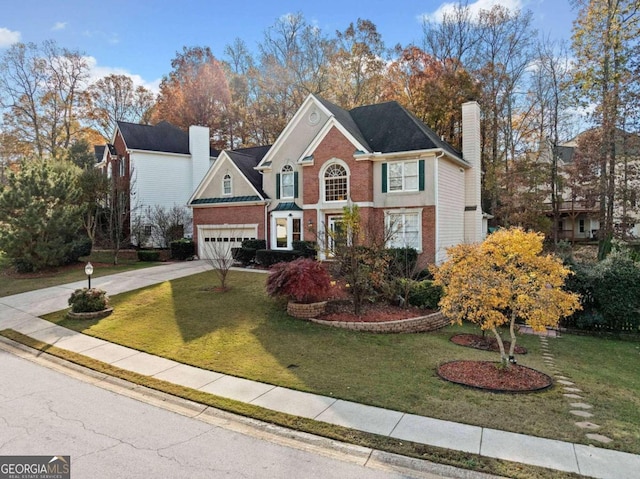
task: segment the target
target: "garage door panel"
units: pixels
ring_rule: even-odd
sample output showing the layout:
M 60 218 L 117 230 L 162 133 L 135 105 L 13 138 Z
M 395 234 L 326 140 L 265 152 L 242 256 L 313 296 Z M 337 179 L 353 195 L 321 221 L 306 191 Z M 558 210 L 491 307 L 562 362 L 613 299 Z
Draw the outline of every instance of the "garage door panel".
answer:
M 256 239 L 257 235 L 257 225 L 229 225 L 219 226 L 214 225 L 210 226 L 199 226 L 198 240 L 199 244 L 199 257 L 203 259 L 213 259 L 216 257 L 231 257 L 231 249 L 241 247 L 242 241 L 246 239 Z

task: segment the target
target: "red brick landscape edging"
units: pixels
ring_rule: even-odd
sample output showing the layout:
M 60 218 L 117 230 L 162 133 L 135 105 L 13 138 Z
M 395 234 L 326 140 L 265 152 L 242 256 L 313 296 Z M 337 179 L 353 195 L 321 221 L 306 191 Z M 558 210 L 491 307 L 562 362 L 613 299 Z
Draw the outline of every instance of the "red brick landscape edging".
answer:
M 380 333 L 412 333 L 434 331 L 450 324 L 450 320 L 446 319 L 441 312 L 437 312 L 424 316 L 400 320 L 377 322 L 359 322 L 329 321 L 312 318 L 307 319 L 310 321 L 318 324 L 352 330 Z

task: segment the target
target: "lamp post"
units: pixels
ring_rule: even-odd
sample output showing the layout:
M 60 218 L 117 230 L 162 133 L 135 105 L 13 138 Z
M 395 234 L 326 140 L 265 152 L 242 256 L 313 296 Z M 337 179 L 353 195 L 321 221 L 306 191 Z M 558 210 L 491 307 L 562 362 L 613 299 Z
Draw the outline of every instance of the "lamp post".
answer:
M 84 271 L 88 278 L 88 289 L 91 289 L 91 276 L 93 272 L 93 267 L 91 263 L 89 262 L 88 262 L 85 267 Z

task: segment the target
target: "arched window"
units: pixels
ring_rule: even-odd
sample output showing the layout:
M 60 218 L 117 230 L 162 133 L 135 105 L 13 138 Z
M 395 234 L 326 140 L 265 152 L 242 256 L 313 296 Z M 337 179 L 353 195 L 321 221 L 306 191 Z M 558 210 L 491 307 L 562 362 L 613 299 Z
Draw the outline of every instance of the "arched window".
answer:
M 348 194 L 348 178 L 346 169 L 342 165 L 334 163 L 327 168 L 324 174 L 324 193 L 325 201 L 329 202 L 342 201 L 346 201 Z
M 295 183 L 294 178 L 294 172 L 293 167 L 289 164 L 286 165 L 281 168 L 281 198 L 294 198 L 294 187 Z
M 230 174 L 226 173 L 223 179 L 223 195 L 228 196 L 232 195 L 232 179 Z

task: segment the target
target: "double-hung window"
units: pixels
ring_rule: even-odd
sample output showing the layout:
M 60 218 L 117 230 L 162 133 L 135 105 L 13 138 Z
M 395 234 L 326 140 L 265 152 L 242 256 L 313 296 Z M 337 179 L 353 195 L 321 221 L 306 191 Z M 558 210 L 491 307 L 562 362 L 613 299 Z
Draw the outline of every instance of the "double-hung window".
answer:
M 421 210 L 402 210 L 398 211 L 387 211 L 385 215 L 386 217 L 386 226 L 389 238 L 388 243 L 388 247 L 393 248 L 413 248 L 420 252 L 422 251 L 421 224 Z
M 230 196 L 232 193 L 232 179 L 230 174 L 226 173 L 223 178 L 223 195 L 226 196 Z
M 395 162 L 389 163 L 388 172 L 388 177 L 389 191 L 418 191 L 418 160 L 412 160 L 414 161 Z
M 424 191 L 425 187 L 425 161 L 416 159 L 415 160 L 399 161 L 394 161 L 382 164 L 382 193 L 393 192 L 411 192 Z
M 282 167 L 281 174 L 281 193 L 280 198 L 287 199 L 294 198 L 294 171 L 292 166 L 288 164 Z

